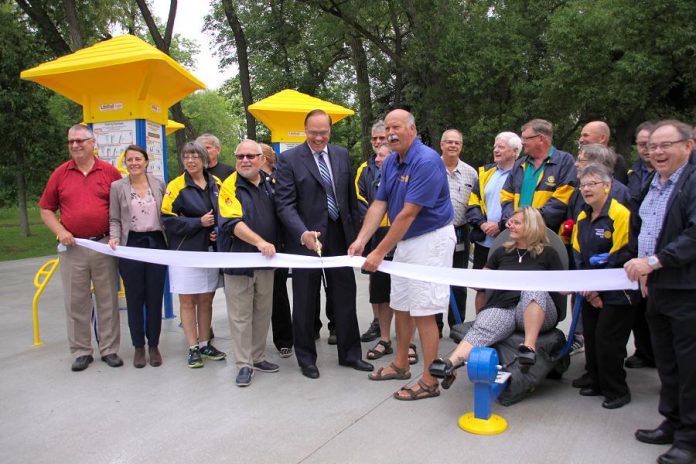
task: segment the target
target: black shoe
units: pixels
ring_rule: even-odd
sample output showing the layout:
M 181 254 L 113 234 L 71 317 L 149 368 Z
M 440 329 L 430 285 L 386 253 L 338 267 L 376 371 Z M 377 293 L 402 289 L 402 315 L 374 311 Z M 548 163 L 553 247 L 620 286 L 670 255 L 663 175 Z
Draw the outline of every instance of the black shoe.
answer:
M 361 342 L 368 342 L 372 341 L 376 339 L 380 336 L 380 330 L 379 323 L 378 319 L 373 319 L 369 327 L 366 332 L 361 335 Z
M 337 345 L 337 340 L 336 331 L 334 330 L 330 330 L 330 334 L 328 340 L 328 344 L 331 345 Z
M 598 396 L 602 395 L 602 392 L 598 389 L 594 387 L 590 386 L 591 387 L 585 387 L 580 389 L 579 394 L 582 396 Z
M 71 368 L 72 371 L 76 372 L 85 370 L 94 359 L 91 355 L 84 355 L 76 358 L 73 362 Z
M 696 464 L 696 452 L 684 448 L 680 448 L 675 445 L 670 448 L 667 452 L 659 456 L 657 460 L 659 464 Z
M 293 351 L 292 348 L 284 347 L 278 349 L 280 358 L 287 358 L 291 356 L 292 356 Z
M 102 357 L 101 360 L 111 367 L 119 367 L 123 365 L 123 362 L 121 358 L 116 353 L 112 353 Z
M 644 358 L 634 354 L 626 359 L 624 364 L 626 368 L 636 369 L 650 367 L 655 367 L 654 362 L 649 361 Z
M 602 403 L 602 407 L 606 409 L 618 409 L 631 402 L 631 397 L 630 393 L 626 393 L 628 394 L 612 399 L 607 399 Z
M 536 352 L 531 348 L 525 345 L 521 344 L 518 347 L 517 359 L 520 366 L 526 367 L 528 368 L 532 366 L 536 363 Z
M 319 371 L 316 365 L 310 365 L 306 366 L 302 366 L 301 369 L 302 375 L 311 379 L 317 379 L 321 376 L 320 375 Z
M 635 433 L 635 438 L 639 441 L 644 443 L 661 445 L 666 444 L 672 444 L 674 440 L 674 432 L 667 430 L 661 426 L 654 429 L 638 429 Z
M 350 367 L 356 370 L 361 371 L 370 372 L 374 370 L 374 366 L 366 361 L 360 359 L 355 361 L 349 362 L 339 362 L 339 365 L 346 367 Z
M 571 384 L 573 388 L 583 388 L 592 386 L 593 382 L 588 373 L 584 373 L 581 377 L 574 379 Z
M 249 367 L 244 366 L 240 369 L 237 375 L 235 382 L 237 386 L 241 387 L 245 387 L 250 385 L 253 376 L 254 370 Z
M 274 373 L 279 371 L 279 366 L 270 362 L 266 361 L 261 361 L 263 362 L 255 363 L 253 365 L 254 369 L 267 373 Z
M 204 366 L 200 350 L 198 346 L 193 347 L 189 348 L 188 361 L 188 368 L 201 368 Z
M 224 360 L 226 357 L 226 353 L 222 352 L 216 348 L 208 341 L 207 345 L 199 350 L 202 357 L 213 360 L 218 361 Z

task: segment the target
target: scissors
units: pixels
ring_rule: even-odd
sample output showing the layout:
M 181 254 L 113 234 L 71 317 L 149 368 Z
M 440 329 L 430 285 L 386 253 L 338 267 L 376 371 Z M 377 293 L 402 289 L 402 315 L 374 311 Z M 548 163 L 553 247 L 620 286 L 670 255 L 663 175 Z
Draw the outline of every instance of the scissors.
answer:
M 316 251 L 321 260 L 322 256 L 322 245 L 318 238 L 318 234 L 315 230 L 314 235 L 314 236 L 316 244 Z M 327 286 L 327 281 L 325 271 L 323 267 L 323 259 L 322 262 L 322 269 L 321 267 L 322 275 L 322 280 L 323 286 L 326 292 Z

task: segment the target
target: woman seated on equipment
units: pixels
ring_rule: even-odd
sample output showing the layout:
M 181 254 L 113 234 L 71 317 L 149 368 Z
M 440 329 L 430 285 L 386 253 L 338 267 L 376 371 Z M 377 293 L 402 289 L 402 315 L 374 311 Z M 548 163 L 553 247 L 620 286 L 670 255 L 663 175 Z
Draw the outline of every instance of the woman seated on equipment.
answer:
M 455 370 L 463 365 L 472 349 L 477 346 L 490 346 L 509 337 L 517 330 L 525 330 L 524 342 L 518 348 L 518 363 L 528 368 L 536 363 L 536 344 L 539 333 L 554 328 L 558 320 L 557 308 L 562 302 L 562 296 L 543 291 L 522 291 L 496 290 L 488 293 L 486 302 L 471 328 L 449 357 L 437 359 L 431 364 L 431 373 L 439 372 L 444 379 L 442 383 L 443 388 L 447 389 L 455 379 Z M 540 213 L 533 207 L 523 207 L 517 209 L 505 225 L 510 231 L 509 240 L 491 253 L 484 269 L 524 271 L 563 270 L 562 263 L 558 254 L 548 243 L 545 223 Z

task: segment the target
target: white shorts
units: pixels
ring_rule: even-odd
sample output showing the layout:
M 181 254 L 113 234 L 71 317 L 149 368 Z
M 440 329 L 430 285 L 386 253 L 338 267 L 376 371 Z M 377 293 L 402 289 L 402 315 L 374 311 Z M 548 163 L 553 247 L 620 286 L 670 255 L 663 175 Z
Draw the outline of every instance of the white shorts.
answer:
M 178 294 L 199 294 L 213 292 L 219 287 L 220 275 L 218 268 L 197 268 L 169 265 L 169 274 L 170 292 Z
M 392 275 L 391 281 L 390 305 L 394 310 L 409 312 L 411 316 L 424 316 L 438 314 L 446 314 L 448 310 L 450 297 L 450 285 L 445 285 L 409 279 Z M 398 262 L 432 266 L 437 267 L 452 267 L 456 238 L 452 224 L 422 235 L 398 242 L 395 252 L 393 261 Z

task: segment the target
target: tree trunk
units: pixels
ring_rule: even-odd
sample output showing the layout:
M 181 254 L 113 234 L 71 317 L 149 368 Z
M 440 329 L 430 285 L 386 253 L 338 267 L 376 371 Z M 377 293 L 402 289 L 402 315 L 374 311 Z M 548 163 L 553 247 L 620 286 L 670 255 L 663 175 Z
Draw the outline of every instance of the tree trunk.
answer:
M 184 113 L 180 101 L 171 107 L 172 115 L 174 120 L 185 125 L 184 130 L 175 131 L 176 152 L 176 156 L 179 172 L 183 172 L 184 168 L 181 160 L 179 154 L 182 150 L 185 143 L 189 140 L 195 139 L 195 135 L 193 133 L 190 122 Z
M 16 180 L 18 204 L 20 220 L 20 235 L 27 238 L 30 234 L 27 206 L 26 193 L 26 182 L 24 176 L 25 171 L 24 154 L 24 149 L 17 150 L 15 157 L 16 159 Z
M 74 51 L 82 49 L 84 46 L 83 36 L 81 31 L 74 0 L 63 0 L 63 4 L 69 29 L 69 34 L 71 43 L 71 47 Z
M 15 0 L 20 7 L 33 21 L 39 30 L 48 47 L 54 52 L 56 56 L 60 56 L 68 54 L 72 51 L 69 46 L 53 23 L 44 9 L 42 3 L 35 0 L 32 2 L 25 0 Z
M 222 4 L 224 8 L 226 19 L 233 33 L 239 69 L 240 84 L 243 103 L 245 111 L 247 131 L 247 138 L 256 140 L 256 120 L 248 110 L 248 108 L 253 102 L 253 95 L 251 89 L 248 56 L 248 44 L 242 26 L 235 9 L 234 5 L 231 0 L 222 0 Z
M 370 141 L 371 131 L 371 125 L 374 119 L 372 106 L 369 77 L 366 54 L 361 39 L 355 34 L 351 34 L 350 47 L 351 45 L 352 59 L 356 74 L 358 103 L 361 123 L 361 147 L 364 160 L 369 159 L 373 151 Z

